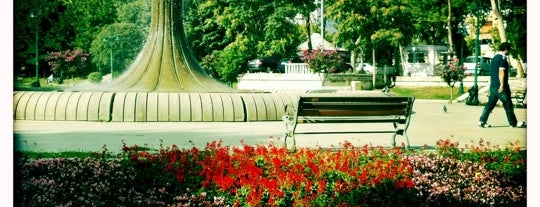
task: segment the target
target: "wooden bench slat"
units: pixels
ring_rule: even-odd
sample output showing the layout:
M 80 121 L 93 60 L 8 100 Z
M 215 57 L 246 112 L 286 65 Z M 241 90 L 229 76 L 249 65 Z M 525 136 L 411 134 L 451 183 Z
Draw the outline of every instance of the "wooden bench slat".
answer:
M 349 108 L 353 109 L 358 108 L 367 108 L 365 109 L 375 108 L 373 109 L 381 108 L 385 109 L 386 108 L 406 108 L 408 107 L 408 103 L 398 102 L 400 103 L 390 103 L 368 102 L 324 102 L 326 103 L 318 102 L 300 102 L 300 107 L 303 108 L 330 108 L 328 107 L 335 108 Z M 365 110 L 363 109 L 358 109 L 361 110 Z
M 368 102 L 378 102 L 382 103 L 395 102 L 408 102 L 410 98 L 406 97 L 366 97 L 350 96 L 328 97 L 308 96 L 304 96 L 299 99 L 308 102 L 363 102 L 361 101 Z
M 298 114 L 300 116 L 345 116 L 343 117 L 352 116 L 383 116 L 398 115 L 398 116 L 402 115 L 406 115 L 407 111 L 405 109 L 389 110 L 348 110 L 336 109 L 334 110 L 331 109 L 327 110 L 305 110 Z
M 315 132 L 297 132 L 294 134 L 341 134 L 358 133 L 393 133 L 396 131 L 342 131 L 338 132 L 334 131 L 319 131 Z
M 321 102 L 317 102 L 303 101 L 302 103 L 306 105 L 312 104 L 313 105 L 407 105 L 407 102 L 401 102 L 403 101 L 397 102 L 370 102 L 360 101 L 356 102 L 346 101 L 335 101 Z
M 404 105 L 394 105 L 390 106 L 386 105 L 379 106 L 373 105 L 347 105 L 343 106 L 335 105 L 305 105 L 301 107 L 298 108 L 301 110 L 333 110 L 331 109 L 340 110 L 358 111 L 375 110 L 406 110 L 408 106 Z
M 408 103 L 362 103 L 340 102 L 336 102 L 320 103 L 308 102 L 305 102 L 301 103 L 302 108 L 326 108 L 330 107 L 333 108 L 337 107 L 342 108 L 360 108 L 358 107 L 367 108 L 407 108 Z
M 297 122 L 302 123 L 392 123 L 394 122 L 399 123 L 403 123 L 407 120 L 406 119 L 397 117 L 392 118 L 390 117 L 380 117 L 376 119 L 371 118 L 371 119 L 366 118 L 364 119 L 360 117 L 327 117 L 323 118 L 317 117 L 301 116 L 303 117 L 298 117 L 298 118 Z

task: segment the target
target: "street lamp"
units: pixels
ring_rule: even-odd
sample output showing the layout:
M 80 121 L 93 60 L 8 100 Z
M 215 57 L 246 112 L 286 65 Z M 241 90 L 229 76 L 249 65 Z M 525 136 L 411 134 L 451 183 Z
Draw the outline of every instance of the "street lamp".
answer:
M 482 10 L 482 6 L 478 1 L 474 1 L 472 5 L 473 15 L 474 15 L 476 19 L 475 44 L 475 67 L 474 80 L 474 84 L 470 90 L 469 91 L 469 96 L 466 101 L 467 106 L 468 105 L 477 105 L 479 104 L 478 97 L 478 91 L 479 91 L 477 83 L 479 55 L 480 51 L 479 37 L 479 33 L 481 24 L 480 21 L 480 17 Z
M 38 4 L 38 9 L 36 13 L 37 14 L 30 14 L 30 18 L 35 18 L 36 25 L 35 23 L 35 71 L 36 79 L 35 83 L 32 84 L 33 87 L 40 87 L 39 74 L 39 54 L 38 50 L 39 32 L 39 13 L 40 13 L 39 9 L 39 5 Z
M 465 38 L 468 34 L 466 28 L 465 29 L 465 24 L 461 23 L 459 23 L 458 28 L 458 33 L 461 34 L 462 39 L 461 40 L 461 47 L 460 62 L 460 66 L 463 66 L 464 59 L 463 55 L 463 51 Z M 464 92 L 463 84 L 463 80 L 461 80 L 460 83 L 459 89 L 458 93 L 461 94 L 465 93 Z
M 113 78 L 113 62 L 114 64 L 113 57 L 113 49 L 111 45 L 110 56 L 110 67 L 111 81 Z
M 112 36 L 109 36 L 103 39 L 103 40 L 105 43 L 109 42 L 110 50 L 110 67 L 111 81 L 113 78 L 113 66 L 114 62 L 113 55 L 113 51 L 114 47 L 113 46 L 113 41 L 111 40 L 118 41 L 119 39 L 120 38 L 116 35 Z

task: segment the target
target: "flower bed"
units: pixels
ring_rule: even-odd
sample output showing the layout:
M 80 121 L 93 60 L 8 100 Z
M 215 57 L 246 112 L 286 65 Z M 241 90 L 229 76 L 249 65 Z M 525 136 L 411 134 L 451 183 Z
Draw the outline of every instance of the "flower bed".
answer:
M 179 149 L 175 146 L 163 148 L 154 153 L 138 150 L 137 146 L 124 146 L 122 153 L 112 159 L 105 156 L 105 152 L 98 156 L 83 158 L 60 158 L 31 160 L 21 157 L 16 161 L 15 204 L 22 206 L 526 206 L 526 153 L 513 145 L 504 148 L 492 147 L 481 141 L 479 146 L 467 146 L 463 149 L 458 148 L 458 144 L 447 140 L 442 140 L 437 143 L 437 152 L 417 151 L 406 151 L 400 148 L 386 149 L 366 145 L 358 148 L 347 142 L 339 149 L 301 148 L 293 152 L 279 146 L 250 146 L 234 147 L 224 146 L 219 142 L 208 143 L 205 149 Z

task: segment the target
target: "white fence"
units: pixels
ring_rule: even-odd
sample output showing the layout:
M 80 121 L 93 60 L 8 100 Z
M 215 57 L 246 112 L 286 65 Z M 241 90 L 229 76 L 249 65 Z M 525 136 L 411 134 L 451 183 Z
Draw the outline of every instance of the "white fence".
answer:
M 288 63 L 286 64 L 285 65 L 285 74 L 311 74 L 312 72 L 307 63 Z
M 238 78 L 238 89 L 247 89 L 270 90 L 282 89 L 295 90 L 301 90 L 322 89 L 322 77 L 317 74 L 312 72 L 307 64 L 303 63 L 289 63 L 285 65 L 285 73 L 247 73 Z

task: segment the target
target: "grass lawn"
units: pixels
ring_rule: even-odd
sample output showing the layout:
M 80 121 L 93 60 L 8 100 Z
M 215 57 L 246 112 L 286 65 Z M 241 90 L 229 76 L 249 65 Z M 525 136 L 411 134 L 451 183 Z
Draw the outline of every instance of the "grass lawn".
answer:
M 419 99 L 425 99 L 446 100 L 450 100 L 451 90 L 449 86 L 444 87 L 440 86 L 407 86 L 409 87 L 403 86 L 398 86 L 391 89 L 390 93 L 397 96 L 413 96 Z M 462 95 L 459 92 L 459 86 L 453 87 L 453 97 L 454 99 Z M 471 87 L 464 87 L 464 93 L 468 93 L 467 92 Z
M 13 87 L 14 91 L 61 91 L 66 87 L 69 85 L 73 85 L 81 82 L 85 80 L 86 79 L 77 78 L 71 79 L 65 79 L 63 83 L 59 84 L 56 82 L 52 84 L 48 84 L 46 78 L 41 78 L 39 79 L 40 85 L 40 87 L 33 87 L 32 85 L 35 81 L 35 77 L 28 77 L 24 78 L 15 78 Z

